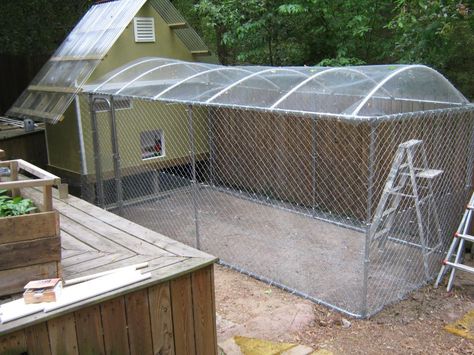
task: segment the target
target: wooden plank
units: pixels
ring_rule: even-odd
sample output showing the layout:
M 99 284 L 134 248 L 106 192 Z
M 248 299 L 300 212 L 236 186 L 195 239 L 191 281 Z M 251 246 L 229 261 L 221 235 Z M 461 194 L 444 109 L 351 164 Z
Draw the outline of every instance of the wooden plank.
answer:
M 170 290 L 170 283 L 166 282 L 149 288 L 148 293 L 150 307 L 151 327 L 152 331 L 153 349 L 153 354 L 165 354 L 174 355 L 174 342 L 173 329 L 172 312 Z
M 30 241 L 26 241 L 4 244 L 0 245 L 0 269 L 4 270 L 7 269 L 11 269 L 20 267 L 45 263 L 53 261 L 61 261 L 61 252 L 60 237 L 49 237 Z
M 148 295 L 146 290 L 140 290 L 129 294 L 125 295 L 125 300 L 130 349 L 131 354 L 151 354 L 153 349 L 152 344 L 152 340 Z
M 144 255 L 150 255 L 163 256 L 168 254 L 167 252 L 155 245 L 143 239 L 133 238 L 129 234 L 114 226 L 106 223 L 96 216 L 80 210 L 68 204 L 71 197 L 65 200 L 55 199 L 54 203 L 57 209 L 60 211 L 61 215 L 73 220 L 76 225 L 79 224 L 87 228 L 87 227 L 94 228 L 94 232 L 101 235 L 101 239 L 112 241 L 129 250 Z M 39 193 L 33 189 L 29 189 L 26 193 L 29 197 L 34 199 Z M 69 233 L 73 235 L 77 235 L 72 231 L 64 229 Z M 62 217 L 61 220 L 62 230 L 64 227 L 64 222 Z M 92 205 L 88 204 L 90 209 L 92 209 Z M 102 213 L 107 211 L 99 209 Z
M 63 93 L 74 94 L 79 90 L 73 87 L 64 87 L 52 86 L 48 86 L 42 85 L 44 86 L 33 85 L 27 86 L 27 90 L 32 91 L 44 92 L 59 93 Z
M 179 355 L 196 354 L 194 334 L 193 308 L 192 301 L 192 291 L 190 275 L 186 275 L 170 281 L 173 322 L 173 331 L 175 335 L 175 354 Z
M 188 27 L 188 24 L 185 22 L 181 22 L 177 23 L 170 23 L 169 22 L 168 27 L 173 30 L 178 29 L 183 29 Z
M 189 257 L 214 258 L 214 257 L 206 253 L 185 245 L 161 234 L 156 232 L 104 210 L 85 201 L 70 195 L 66 202 L 85 213 L 91 214 L 102 221 L 119 229 L 135 237 L 153 244 L 169 252 L 180 256 Z M 59 208 L 58 206 L 55 200 L 56 207 Z M 53 196 L 55 193 L 53 190 Z
M 62 260 L 62 264 L 65 269 L 66 269 L 74 265 L 89 261 L 103 256 L 108 254 L 106 254 L 101 252 L 91 251 Z
M 87 56 L 70 56 L 56 57 L 52 57 L 51 56 L 50 61 L 85 61 L 96 60 L 100 60 L 104 57 L 101 55 L 89 55 Z
M 102 266 L 105 266 L 111 269 L 110 264 L 124 259 L 129 259 L 134 254 L 107 254 L 100 257 L 96 258 L 77 264 L 68 267 L 67 269 L 73 271 L 77 274 L 82 272 L 89 271 L 88 273 L 96 272 L 96 269 Z
M 117 243 L 106 238 L 104 238 L 99 234 L 85 226 L 70 218 L 62 214 L 62 212 L 60 209 L 61 216 L 60 218 L 61 222 L 60 226 L 61 230 L 76 238 L 81 242 L 92 247 L 93 246 L 95 250 L 103 251 L 107 251 L 113 253 L 117 252 L 117 253 L 130 251 L 129 249 L 125 248 Z M 93 224 L 89 226 L 93 229 Z
M 51 350 L 49 340 L 48 331 L 46 323 L 41 323 L 36 325 L 29 327 L 25 329 L 26 341 L 29 355 L 47 355 L 51 354 Z
M 217 337 L 215 319 L 215 309 L 212 282 L 212 266 L 195 271 L 191 276 L 192 282 L 193 310 L 194 326 L 196 346 L 196 354 L 208 355 L 217 354 Z
M 31 280 L 57 277 L 58 273 L 58 263 L 56 262 L 47 263 L 23 267 L 14 269 L 0 271 L 0 277 L 1 283 L 0 292 L 0 296 L 11 294 L 23 291 L 23 287 Z
M 42 118 L 50 120 L 55 120 L 57 119 L 59 115 L 52 114 L 42 111 L 41 111 L 26 109 L 18 107 L 10 107 L 9 111 L 17 114 L 26 116 L 31 117 L 35 117 Z
M 85 253 L 87 253 L 87 251 L 82 250 L 78 250 L 68 249 L 62 248 L 61 253 L 61 260 L 63 260 L 72 257 L 84 254 Z
M 113 269 L 137 264 L 144 262 L 149 262 L 149 267 L 142 269 L 142 273 L 149 272 L 161 268 L 170 266 L 181 262 L 187 259 L 186 258 L 172 257 L 160 257 L 156 258 L 152 256 L 147 256 L 137 255 L 132 257 L 124 259 L 105 265 L 101 266 L 97 266 L 93 271 L 95 273 L 101 272 Z M 78 272 L 74 269 L 74 265 L 66 271 L 74 273 L 75 277 L 79 277 L 89 275 L 91 274 L 92 270 Z
M 50 211 L 48 212 L 43 212 L 20 216 L 16 216 L 0 218 L 0 239 L 2 244 L 6 243 L 23 241 L 55 236 L 59 236 L 59 213 L 56 211 Z
M 52 186 L 43 186 L 43 207 L 44 211 L 50 211 L 53 209 L 52 196 Z
M 17 189 L 30 187 L 34 187 L 52 185 L 54 184 L 54 180 L 50 179 L 36 179 L 34 180 L 30 180 L 10 181 L 0 182 L 0 188 L 3 189 Z
M 97 251 L 97 249 L 90 245 L 85 243 L 82 241 L 63 230 L 60 231 L 61 237 L 61 243 L 63 248 L 68 249 L 78 250 L 89 251 Z
M 13 355 L 18 354 L 22 354 L 27 352 L 27 346 L 26 339 L 24 331 L 18 331 L 18 332 L 1 337 L 0 338 L 0 354 L 9 354 Z
M 77 340 L 80 354 L 105 354 L 105 348 L 102 328 L 100 310 L 99 306 L 95 305 L 75 312 L 74 314 L 76 323 Z
M 127 330 L 127 326 L 125 308 L 125 302 L 123 297 L 119 297 L 106 302 L 105 302 L 100 305 L 102 323 L 105 347 L 106 354 L 125 354 L 129 353 L 129 346 Z
M 49 333 L 49 338 L 51 347 L 51 351 L 52 355 L 61 355 L 66 354 L 70 355 L 79 354 L 78 347 L 74 315 L 72 313 L 56 318 L 52 319 L 47 322 Z

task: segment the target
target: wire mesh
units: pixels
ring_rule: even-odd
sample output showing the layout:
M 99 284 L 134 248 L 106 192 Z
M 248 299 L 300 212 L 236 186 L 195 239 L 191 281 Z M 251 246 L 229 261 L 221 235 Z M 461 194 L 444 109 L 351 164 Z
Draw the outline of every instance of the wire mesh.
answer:
M 435 275 L 449 240 L 455 229 L 472 180 L 473 113 L 468 110 L 442 110 L 405 114 L 369 122 L 349 122 L 321 116 L 301 116 L 225 107 L 187 105 L 132 99 L 127 109 L 101 111 L 91 115 L 90 98 L 81 97 L 81 107 L 86 163 L 83 167 L 83 197 L 97 204 L 102 200 L 106 208 L 146 227 L 217 256 L 227 265 L 354 316 L 371 315 L 387 304 L 402 298 L 411 290 L 422 285 Z M 434 204 L 420 204 L 425 242 L 421 244 L 413 198 L 403 197 L 382 249 L 370 230 L 398 145 L 411 139 L 421 140 L 429 168 L 444 171 L 432 184 Z M 421 152 L 415 152 L 414 165 L 419 167 L 425 164 Z M 404 195 L 412 195 L 413 186 L 406 184 Z M 114 143 L 112 126 L 115 117 L 117 137 Z M 434 251 L 425 257 L 422 246 Z M 438 234 L 442 240 L 441 246 L 436 245 Z M 97 129 L 94 141 L 94 116 Z M 438 225 L 434 219 L 435 210 L 438 217 Z

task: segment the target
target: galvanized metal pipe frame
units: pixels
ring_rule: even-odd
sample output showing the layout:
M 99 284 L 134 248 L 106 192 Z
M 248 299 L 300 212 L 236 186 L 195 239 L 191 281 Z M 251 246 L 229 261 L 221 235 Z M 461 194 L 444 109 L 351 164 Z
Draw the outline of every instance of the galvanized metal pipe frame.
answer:
M 187 111 L 188 113 L 189 135 L 190 146 L 190 150 L 192 174 L 192 196 L 194 215 L 195 226 L 196 240 L 196 248 L 200 250 L 201 246 L 200 236 L 199 221 L 199 213 L 197 203 L 197 196 L 198 190 L 196 172 L 196 155 L 195 138 L 193 116 L 193 109 L 192 105 L 188 105 Z
M 362 310 L 362 317 L 368 317 L 368 279 L 370 263 L 370 233 L 372 217 L 372 203 L 374 191 L 374 175 L 375 153 L 377 134 L 377 124 L 373 121 L 370 127 L 369 157 L 368 166 L 368 184 L 367 207 L 366 230 L 364 252 L 364 266 L 362 304 L 361 308 Z
M 119 215 L 123 215 L 123 192 L 121 174 L 121 169 L 116 120 L 114 101 L 113 96 L 108 97 L 96 96 L 91 94 L 89 97 L 89 101 L 91 113 L 91 119 L 94 153 L 96 180 L 97 197 L 99 206 L 105 209 L 104 182 L 103 178 L 100 143 L 97 121 L 97 115 L 95 105 L 98 101 L 103 101 L 109 108 L 110 128 L 114 170 L 114 177 L 116 188 L 116 197 Z

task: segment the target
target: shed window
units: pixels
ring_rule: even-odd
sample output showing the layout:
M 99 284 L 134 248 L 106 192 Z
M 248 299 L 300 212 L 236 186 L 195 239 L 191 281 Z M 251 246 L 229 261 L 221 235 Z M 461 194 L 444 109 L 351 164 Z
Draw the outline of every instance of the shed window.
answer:
M 152 17 L 134 17 L 134 24 L 135 42 L 154 42 L 156 41 L 155 37 L 155 33 L 154 18 Z
M 159 129 L 160 130 L 155 130 L 145 131 L 140 133 L 141 149 L 141 156 L 143 160 L 161 157 L 165 156 L 165 147 L 164 134 L 163 130 Z

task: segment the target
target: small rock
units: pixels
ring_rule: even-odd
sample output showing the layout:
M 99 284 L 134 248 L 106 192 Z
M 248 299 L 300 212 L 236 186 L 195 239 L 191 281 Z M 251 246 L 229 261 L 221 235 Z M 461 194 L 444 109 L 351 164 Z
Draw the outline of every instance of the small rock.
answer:
M 351 326 L 351 322 L 344 318 L 342 318 L 341 323 L 342 323 L 342 327 L 345 328 L 350 328 Z

